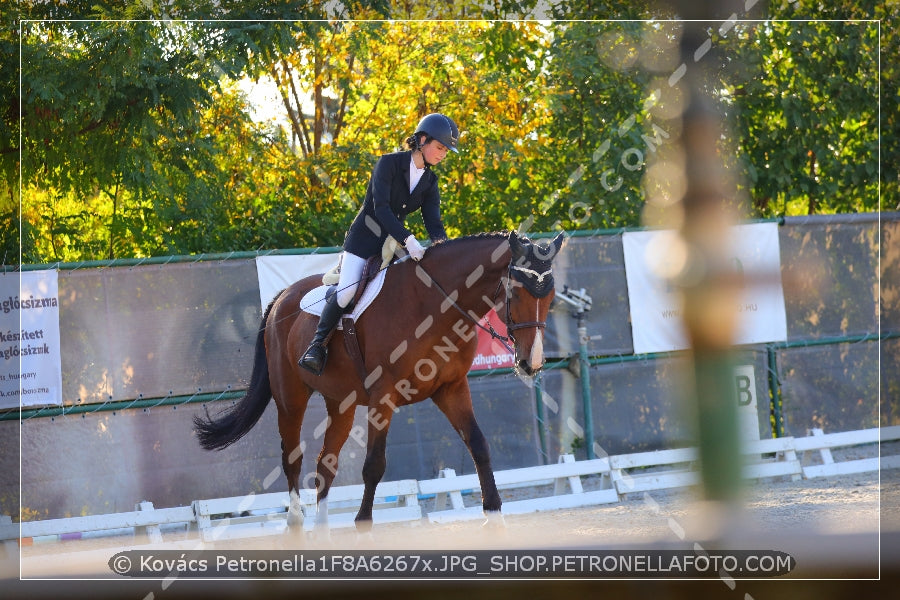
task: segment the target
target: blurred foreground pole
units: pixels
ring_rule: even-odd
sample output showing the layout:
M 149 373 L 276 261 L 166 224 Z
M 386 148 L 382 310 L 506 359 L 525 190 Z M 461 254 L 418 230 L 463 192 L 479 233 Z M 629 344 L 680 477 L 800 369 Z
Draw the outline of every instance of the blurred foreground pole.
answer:
M 680 64 L 687 67 L 680 83 L 688 100 L 684 109 L 679 139 L 684 163 L 685 192 L 681 200 L 680 242 L 686 251 L 686 262 L 676 281 L 681 292 L 683 320 L 691 346 L 691 371 L 685 400 L 691 403 L 697 417 L 702 482 L 705 499 L 729 503 L 737 499 L 741 485 L 741 468 L 732 347 L 736 326 L 739 286 L 730 264 L 728 248 L 730 229 L 736 222 L 732 188 L 728 185 L 719 148 L 724 130 L 721 116 L 710 93 L 717 78 L 711 71 L 719 64 L 711 34 L 729 16 L 728 3 L 740 12 L 743 3 L 688 0 L 676 0 L 676 9 L 684 20 L 680 48 Z M 690 19 L 720 19 L 704 22 Z

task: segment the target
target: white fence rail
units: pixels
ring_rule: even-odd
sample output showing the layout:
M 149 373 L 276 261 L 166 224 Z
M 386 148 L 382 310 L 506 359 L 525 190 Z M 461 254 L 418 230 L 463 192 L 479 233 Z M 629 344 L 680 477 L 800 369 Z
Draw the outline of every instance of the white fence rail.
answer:
M 584 492 L 581 476 L 592 475 L 605 476 L 607 481 L 610 470 L 609 459 L 605 458 L 576 462 L 573 455 L 562 455 L 557 464 L 546 465 L 495 472 L 495 482 L 499 488 L 517 487 L 523 484 L 538 485 L 551 482 L 554 486 L 553 495 L 528 499 L 504 502 L 502 512 L 506 514 L 517 514 L 576 507 L 615 502 L 619 500 L 617 492 L 609 486 L 594 491 Z M 462 495 L 464 491 L 481 491 L 477 474 L 457 476 L 453 469 L 443 469 L 440 478 L 418 482 L 421 495 L 435 494 L 435 510 L 427 514 L 429 521 L 436 522 L 484 518 L 481 506 L 465 506 Z M 451 503 L 451 509 L 445 509 L 447 498 Z M 563 492 L 567 486 L 570 492 Z
M 289 504 L 289 496 L 287 491 L 263 494 L 251 494 L 235 497 L 196 501 L 192 503 L 196 524 L 203 541 L 209 541 L 247 537 L 283 532 L 286 526 L 286 516 Z M 420 520 L 423 515 L 418 500 L 418 483 L 414 480 L 380 482 L 376 489 L 373 516 L 373 523 L 383 523 Z M 329 513 L 328 518 L 329 527 L 334 528 L 352 526 L 354 517 L 363 497 L 364 485 L 334 486 L 328 494 Z M 304 529 L 309 530 L 313 526 L 318 508 L 315 490 L 303 489 L 300 495 L 300 503 L 304 518 Z
M 515 514 L 618 502 L 625 494 L 690 486 L 699 483 L 697 448 L 682 448 L 575 461 L 572 455 L 561 456 L 558 463 L 496 472 L 494 477 L 500 489 L 525 486 L 552 487 L 551 494 L 503 503 L 503 514 Z M 147 534 L 151 542 L 162 541 L 160 527 L 179 524 L 197 528 L 203 541 L 274 534 L 285 530 L 288 501 L 287 491 L 194 501 L 191 506 L 155 509 L 150 502 L 140 502 L 132 512 L 15 523 L 7 516 L 0 516 L 0 540 L 28 544 L 131 530 Z M 834 476 L 900 467 L 900 454 L 837 461 L 833 449 L 900 440 L 900 426 L 826 434 L 817 428 L 804 438 L 785 437 L 748 442 L 744 447 L 744 478 L 790 477 L 795 480 Z M 423 519 L 422 500 L 434 497 L 434 510 L 423 514 L 431 523 L 483 517 L 480 505 L 466 506 L 463 495 L 481 490 L 477 475 L 456 475 L 452 469 L 445 469 L 437 479 L 382 482 L 377 486 L 373 522 L 419 522 Z M 333 487 L 329 494 L 329 527 L 351 527 L 362 497 L 363 485 Z M 315 490 L 302 490 L 301 499 L 305 529 L 310 529 L 316 516 Z M 600 476 L 599 488 L 585 492 L 582 476 Z M 812 453 L 807 461 L 820 463 L 803 465 L 807 453 Z

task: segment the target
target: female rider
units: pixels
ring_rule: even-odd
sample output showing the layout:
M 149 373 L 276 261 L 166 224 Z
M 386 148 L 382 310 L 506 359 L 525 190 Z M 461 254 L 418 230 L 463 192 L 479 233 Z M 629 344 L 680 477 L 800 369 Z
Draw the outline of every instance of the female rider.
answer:
M 431 113 L 421 119 L 413 135 L 405 140 L 409 149 L 384 155 L 379 158 L 369 180 L 364 201 L 346 235 L 340 260 L 340 278 L 335 291 L 329 291 L 314 338 L 299 362 L 300 366 L 318 375 L 323 371 L 327 358 L 326 340 L 355 295 L 367 258 L 380 254 L 388 235 L 402 242 L 412 258 L 418 262 L 424 254 L 424 248 L 404 224 L 407 216 L 416 210 L 421 210 L 425 227 L 432 242 L 447 239 L 440 212 L 440 198 L 436 175 L 429 169 L 443 160 L 449 151 L 458 152 L 459 129 L 451 119 L 441 113 Z

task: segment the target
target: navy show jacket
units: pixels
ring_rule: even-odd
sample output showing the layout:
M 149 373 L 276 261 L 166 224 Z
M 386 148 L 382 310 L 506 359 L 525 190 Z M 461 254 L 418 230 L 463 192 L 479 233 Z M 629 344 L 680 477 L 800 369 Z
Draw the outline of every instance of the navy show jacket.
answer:
M 427 168 L 411 194 L 409 190 L 409 176 L 411 151 L 400 151 L 381 156 L 376 163 L 368 184 L 364 201 L 357 215 L 347 232 L 343 246 L 343 250 L 364 258 L 379 254 L 388 235 L 393 236 L 401 245 L 412 233 L 405 227 L 405 219 L 412 212 L 421 209 L 425 227 L 431 240 L 438 241 L 447 237 L 440 215 L 440 198 L 436 175 Z

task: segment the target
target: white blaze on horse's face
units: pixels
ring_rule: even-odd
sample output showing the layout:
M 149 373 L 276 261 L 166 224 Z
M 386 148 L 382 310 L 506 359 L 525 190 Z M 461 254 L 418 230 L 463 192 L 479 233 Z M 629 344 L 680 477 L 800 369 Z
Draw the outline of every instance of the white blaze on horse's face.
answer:
M 518 288 L 511 299 L 510 316 L 514 325 L 519 325 L 512 334 L 515 341 L 516 365 L 526 376 L 533 376 L 543 368 L 545 360 L 543 341 L 544 335 L 544 326 L 552 299 L 555 294 L 552 290 L 548 296 L 541 298 L 535 298 L 524 289 Z
M 542 368 L 544 363 L 544 358 L 542 338 L 542 332 L 538 329 L 532 346 L 529 361 L 532 372 L 536 372 Z

